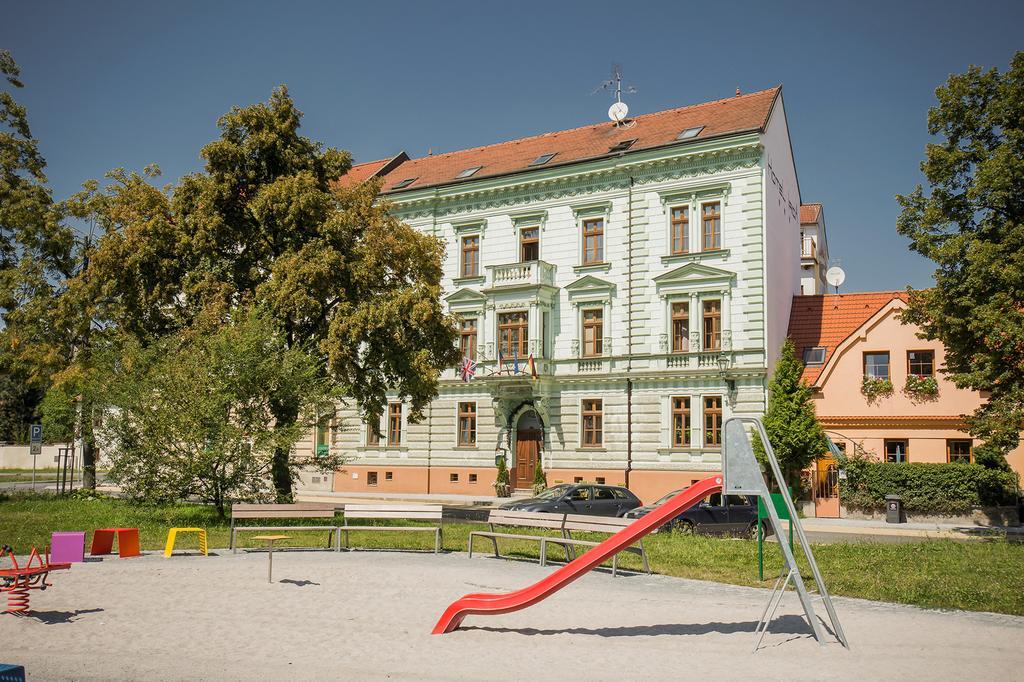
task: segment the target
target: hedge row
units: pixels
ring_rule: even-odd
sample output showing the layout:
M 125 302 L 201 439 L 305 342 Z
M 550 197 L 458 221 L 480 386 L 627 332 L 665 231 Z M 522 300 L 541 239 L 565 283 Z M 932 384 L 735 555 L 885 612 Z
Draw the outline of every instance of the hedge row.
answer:
M 840 497 L 845 506 L 868 510 L 883 510 L 885 495 L 896 494 L 901 496 L 904 510 L 911 513 L 946 515 L 962 514 L 977 506 L 1015 505 L 1020 486 L 1015 472 L 991 469 L 975 464 L 917 463 L 886 463 L 863 458 L 849 458 L 842 465 L 846 471 L 847 479 L 840 482 Z

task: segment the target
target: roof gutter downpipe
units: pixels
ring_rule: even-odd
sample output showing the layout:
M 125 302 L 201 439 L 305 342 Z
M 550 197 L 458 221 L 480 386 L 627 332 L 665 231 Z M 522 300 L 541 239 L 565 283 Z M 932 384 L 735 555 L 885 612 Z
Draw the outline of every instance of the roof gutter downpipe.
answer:
M 632 287 L 633 243 L 633 213 L 632 196 L 635 179 L 631 174 L 628 179 L 627 198 L 627 336 L 626 350 L 627 374 L 626 382 L 627 418 L 626 466 L 624 476 L 624 485 L 628 489 L 630 485 L 630 476 L 632 468 L 632 381 L 631 376 L 632 360 Z

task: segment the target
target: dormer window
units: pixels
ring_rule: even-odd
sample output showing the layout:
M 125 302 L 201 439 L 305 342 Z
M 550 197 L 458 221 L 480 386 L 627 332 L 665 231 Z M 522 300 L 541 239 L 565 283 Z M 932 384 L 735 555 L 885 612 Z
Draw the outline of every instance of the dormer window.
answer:
M 618 152 L 625 151 L 632 147 L 638 139 L 634 139 L 630 139 L 621 141 L 609 148 L 609 153 L 613 153 Z
M 465 169 L 459 173 L 456 177 L 457 179 L 467 178 L 472 176 L 480 170 L 482 169 L 482 166 L 476 166 Z
M 402 189 L 408 187 L 418 179 L 417 177 L 413 177 L 402 180 L 393 186 L 392 190 Z
M 704 128 L 706 126 L 698 126 L 696 127 L 691 127 L 684 130 L 677 136 L 676 140 L 683 140 L 695 138 Z
M 803 361 L 805 365 L 812 366 L 818 366 L 823 365 L 825 360 L 826 350 L 824 347 L 808 347 L 803 349 Z
M 550 154 L 545 154 L 538 157 L 531 162 L 528 166 L 534 167 L 543 165 L 550 161 L 557 153 L 548 153 Z

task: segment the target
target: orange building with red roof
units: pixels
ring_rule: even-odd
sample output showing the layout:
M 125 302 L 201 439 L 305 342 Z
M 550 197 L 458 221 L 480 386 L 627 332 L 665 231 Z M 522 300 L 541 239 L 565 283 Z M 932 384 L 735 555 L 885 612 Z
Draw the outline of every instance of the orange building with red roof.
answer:
M 849 452 L 858 447 L 887 462 L 973 462 L 976 442 L 966 431 L 963 416 L 973 412 L 984 402 L 980 392 L 957 388 L 943 373 L 945 350 L 940 342 L 918 338 L 918 327 L 900 322 L 899 314 L 906 304 L 906 292 L 894 291 L 793 297 L 789 334 L 805 364 L 803 379 L 815 389 L 814 400 L 819 420 L 839 447 Z M 819 461 L 815 494 L 818 515 L 837 516 L 839 507 L 827 478 L 830 461 Z M 1024 473 L 1024 446 L 1009 454 L 1008 462 L 1019 474 Z

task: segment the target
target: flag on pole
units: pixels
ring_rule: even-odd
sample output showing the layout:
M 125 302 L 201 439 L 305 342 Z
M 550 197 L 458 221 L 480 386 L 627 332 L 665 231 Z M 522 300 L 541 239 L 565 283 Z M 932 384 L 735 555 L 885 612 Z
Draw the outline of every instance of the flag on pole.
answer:
M 476 369 L 476 362 L 468 357 L 464 361 L 461 368 L 461 377 L 464 382 L 468 382 L 474 377 Z
M 533 379 L 537 379 L 538 375 L 535 362 L 532 353 L 528 356 L 527 367 L 528 372 Z
M 496 373 L 500 376 L 504 370 L 503 362 L 504 364 L 504 356 L 500 346 L 498 352 L 497 365 L 497 369 Z
M 513 368 L 513 374 L 518 375 L 519 373 L 519 367 L 518 348 L 514 349 Z

